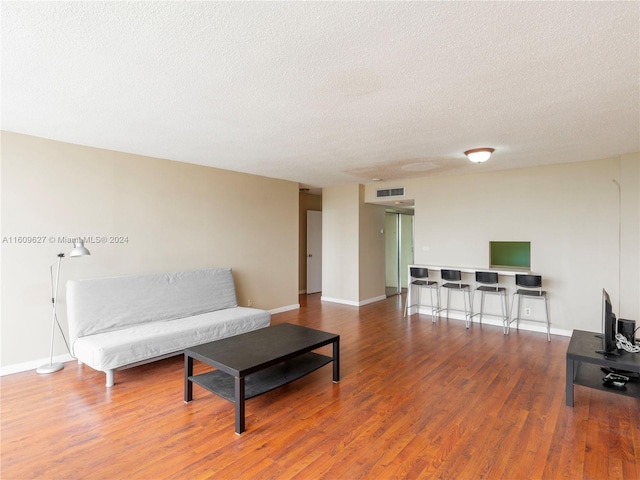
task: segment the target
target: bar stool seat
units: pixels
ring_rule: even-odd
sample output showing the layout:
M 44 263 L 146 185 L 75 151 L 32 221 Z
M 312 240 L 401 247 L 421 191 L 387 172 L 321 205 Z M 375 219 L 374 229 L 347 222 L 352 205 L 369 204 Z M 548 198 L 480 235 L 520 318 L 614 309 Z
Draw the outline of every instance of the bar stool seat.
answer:
M 407 297 L 405 301 L 404 316 L 406 318 L 408 310 L 413 307 L 427 306 L 430 308 L 432 317 L 432 322 L 436 322 L 435 317 L 439 307 L 439 297 L 438 293 L 439 289 L 438 283 L 435 281 L 428 280 L 428 269 L 423 267 L 410 267 L 410 277 L 409 286 L 410 292 L 407 293 Z M 430 294 L 430 304 L 426 305 L 422 303 L 422 289 L 428 289 Z M 408 306 L 409 296 L 414 299 L 413 289 L 417 287 L 418 289 L 417 302 L 416 302 Z M 433 290 L 437 293 L 435 297 L 436 301 L 434 301 Z
M 526 319 L 529 321 L 543 321 L 546 323 L 547 337 L 550 342 L 550 328 L 549 311 L 547 299 L 547 292 L 542 289 L 542 277 L 539 275 L 534 275 L 516 274 L 515 281 L 517 289 L 512 302 L 510 315 L 511 319 L 506 324 L 505 334 L 509 334 L 510 324 L 516 320 L 516 328 L 518 328 L 521 315 L 522 298 L 536 299 L 540 299 L 544 300 L 545 320 L 538 320 Z M 517 298 L 518 302 L 517 316 L 513 318 L 512 313 Z
M 441 293 L 443 288 L 447 290 L 447 304 L 446 308 L 439 308 L 438 313 L 445 310 L 447 318 L 450 310 L 450 304 L 451 292 L 458 291 L 463 293 L 464 308 L 466 328 L 470 328 L 470 309 L 467 311 L 467 299 L 471 306 L 470 287 L 468 284 L 463 284 L 461 280 L 461 271 L 457 270 L 441 269 L 441 278 L 444 283 L 441 286 Z M 440 297 L 438 303 L 441 304 Z
M 478 285 L 473 292 L 471 302 L 471 309 L 472 311 L 471 318 L 480 315 L 480 324 L 484 315 L 500 317 L 503 324 L 503 333 L 506 332 L 506 325 L 508 322 L 507 309 L 507 297 L 506 288 L 498 286 L 498 274 L 495 272 L 489 272 L 477 271 L 475 274 L 475 278 Z M 485 294 L 495 294 L 500 296 L 501 306 L 501 315 L 484 312 L 484 304 Z M 480 311 L 477 313 L 473 313 L 474 300 L 476 291 L 481 292 Z

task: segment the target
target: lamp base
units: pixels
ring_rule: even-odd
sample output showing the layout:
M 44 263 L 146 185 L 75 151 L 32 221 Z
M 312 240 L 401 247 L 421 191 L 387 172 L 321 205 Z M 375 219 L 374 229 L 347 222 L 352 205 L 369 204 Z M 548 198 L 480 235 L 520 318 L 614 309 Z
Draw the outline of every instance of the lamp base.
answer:
M 36 373 L 40 374 L 44 374 L 53 373 L 63 369 L 65 364 L 61 363 L 51 363 L 53 364 L 48 364 L 41 366 L 36 369 Z

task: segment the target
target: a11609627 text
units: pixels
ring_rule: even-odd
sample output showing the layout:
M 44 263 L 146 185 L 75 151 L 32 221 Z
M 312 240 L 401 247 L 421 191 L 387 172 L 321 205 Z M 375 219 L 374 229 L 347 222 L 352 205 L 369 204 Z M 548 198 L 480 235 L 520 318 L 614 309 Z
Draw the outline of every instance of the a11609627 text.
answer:
M 43 244 L 47 242 L 47 236 L 4 236 L 2 239 L 2 244 Z
M 41 244 L 49 243 L 50 244 L 66 244 L 73 245 L 76 240 L 82 240 L 86 244 L 125 244 L 129 243 L 129 237 L 125 235 L 112 235 L 82 236 L 76 237 L 37 235 L 19 235 L 15 236 L 2 236 L 1 244 L 18 244 L 22 245 Z

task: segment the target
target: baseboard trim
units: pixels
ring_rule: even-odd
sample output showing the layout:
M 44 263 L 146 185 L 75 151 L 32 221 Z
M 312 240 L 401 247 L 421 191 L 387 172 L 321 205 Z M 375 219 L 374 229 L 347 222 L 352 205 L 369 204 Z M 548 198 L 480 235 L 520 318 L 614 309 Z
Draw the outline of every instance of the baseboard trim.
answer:
M 300 309 L 300 304 L 292 304 L 294 305 L 290 305 L 270 310 L 270 313 L 273 314 L 280 313 L 293 310 Z
M 520 320 L 519 329 L 522 330 L 535 332 L 546 333 L 546 327 L 544 323 L 529 323 L 523 320 Z M 570 337 L 572 336 L 573 330 L 562 329 L 551 326 L 550 331 L 551 335 L 556 335 Z M 482 324 L 503 327 L 503 322 L 497 318 L 489 318 L 485 315 L 483 318 Z M 448 318 L 454 320 L 465 321 L 464 313 L 450 311 Z M 419 312 L 416 312 L 416 307 L 412 307 L 408 313 L 408 315 L 418 313 L 431 316 L 431 312 L 430 308 L 421 308 Z M 474 317 L 473 324 L 479 324 L 479 317 Z M 515 331 L 517 326 L 512 322 L 510 330 Z
M 381 296 L 375 297 L 357 302 L 358 301 L 353 301 L 329 297 L 321 296 L 321 301 L 326 301 L 326 302 L 342 304 L 358 307 L 384 300 L 387 298 L 385 294 Z
M 384 300 L 386 300 L 386 295 L 380 295 L 382 296 L 375 297 L 365 300 L 359 302 L 359 306 L 363 306 L 369 304 Z
M 49 363 L 49 357 L 47 357 L 42 359 L 16 364 L 6 366 L 0 368 L 0 376 L 4 376 L 27 371 L 32 370 Z M 61 355 L 55 356 L 54 355 L 52 363 L 64 363 L 75 360 L 69 353 Z

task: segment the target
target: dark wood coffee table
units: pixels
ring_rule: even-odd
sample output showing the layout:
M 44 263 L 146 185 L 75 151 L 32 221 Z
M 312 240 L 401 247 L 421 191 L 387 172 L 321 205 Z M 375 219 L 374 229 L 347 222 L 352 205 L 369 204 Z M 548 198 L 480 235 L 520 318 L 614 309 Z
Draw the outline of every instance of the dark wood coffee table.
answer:
M 333 383 L 340 381 L 339 352 L 339 335 L 292 324 L 283 323 L 186 349 L 185 354 L 184 402 L 191 402 L 193 398 L 193 382 L 235 404 L 235 433 L 240 434 L 245 431 L 245 400 L 269 391 L 302 377 L 333 361 Z M 194 359 L 216 368 L 216 370 L 193 376 L 193 363 Z M 330 344 L 333 344 L 333 357 L 322 355 L 311 351 Z

